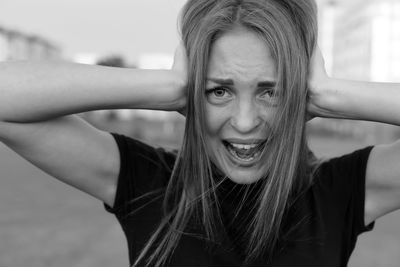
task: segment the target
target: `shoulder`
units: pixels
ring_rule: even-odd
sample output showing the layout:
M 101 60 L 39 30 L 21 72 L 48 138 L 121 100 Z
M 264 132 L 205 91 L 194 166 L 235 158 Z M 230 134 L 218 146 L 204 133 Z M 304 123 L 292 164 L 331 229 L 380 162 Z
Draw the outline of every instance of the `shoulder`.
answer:
M 319 165 L 314 175 L 313 184 L 311 188 L 313 202 L 321 211 L 329 221 L 335 221 L 337 224 L 350 229 L 344 231 L 349 231 L 349 235 L 355 240 L 356 236 L 363 232 L 371 230 L 374 225 L 368 225 L 364 219 L 365 214 L 364 210 L 366 198 L 366 175 L 368 163 L 373 146 L 369 146 L 350 153 L 323 161 Z
M 175 162 L 177 156 L 178 150 L 174 149 L 168 149 L 151 145 L 147 143 L 122 134 L 116 133 L 111 133 L 115 140 L 118 146 L 120 154 L 121 160 L 121 164 L 122 166 L 122 161 L 127 160 L 131 163 L 135 162 L 138 163 L 145 163 L 151 165 L 171 171 Z
M 120 167 L 118 177 L 118 182 L 115 188 L 115 197 L 113 205 L 113 209 L 106 207 L 106 209 L 114 213 L 122 209 L 125 213 L 130 210 L 131 201 L 137 198 L 150 193 L 164 189 L 168 184 L 175 162 L 177 151 L 170 151 L 163 148 L 155 147 L 139 140 L 117 133 L 111 133 L 115 140 L 118 146 L 120 158 Z
M 350 153 L 335 157 L 327 159 L 321 159 L 315 172 L 315 178 L 320 179 L 333 178 L 338 176 L 341 177 L 347 177 L 362 176 L 365 178 L 368 160 L 372 150 L 374 146 L 369 146 L 354 151 Z
M 317 167 L 313 177 L 313 192 L 322 199 L 326 199 L 330 204 L 328 205 L 342 205 L 344 208 L 355 196 L 359 196 L 364 199 L 365 189 L 366 173 L 368 161 L 373 146 L 369 146 L 350 153 L 329 159 L 322 160 Z

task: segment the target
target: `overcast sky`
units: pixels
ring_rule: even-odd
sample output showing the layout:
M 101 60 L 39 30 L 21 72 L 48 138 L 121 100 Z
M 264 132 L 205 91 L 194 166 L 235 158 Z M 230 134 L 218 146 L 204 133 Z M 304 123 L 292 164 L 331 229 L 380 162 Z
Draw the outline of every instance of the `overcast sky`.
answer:
M 79 53 L 92 53 L 101 54 L 120 53 L 130 61 L 134 61 L 140 53 L 173 53 L 175 47 L 178 42 L 177 27 L 177 15 L 185 0 L 31 0 L 0 0 L 0 26 L 42 36 L 51 40 L 61 47 L 65 55 L 69 57 Z

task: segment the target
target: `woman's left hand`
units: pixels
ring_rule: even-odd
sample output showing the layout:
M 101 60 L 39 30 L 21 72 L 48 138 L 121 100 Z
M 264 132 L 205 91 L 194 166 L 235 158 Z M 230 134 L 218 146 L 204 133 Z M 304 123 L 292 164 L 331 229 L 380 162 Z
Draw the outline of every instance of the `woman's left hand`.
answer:
M 319 116 L 323 117 L 327 117 L 326 111 L 322 107 L 323 100 L 322 98 L 324 90 L 324 86 L 328 84 L 330 78 L 329 77 L 326 72 L 324 60 L 321 51 L 319 47 L 317 46 L 314 51 L 311 61 L 310 70 L 310 74 L 308 84 L 309 84 L 308 93 L 307 121 Z

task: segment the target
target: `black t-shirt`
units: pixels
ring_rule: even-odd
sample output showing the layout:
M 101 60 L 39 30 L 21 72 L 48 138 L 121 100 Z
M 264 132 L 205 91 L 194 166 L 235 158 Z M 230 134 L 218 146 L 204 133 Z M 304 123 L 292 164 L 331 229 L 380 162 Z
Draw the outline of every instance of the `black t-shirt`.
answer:
M 297 225 L 287 242 L 280 246 L 271 261 L 267 264 L 267 259 L 260 259 L 247 266 L 256 267 L 286 267 L 290 266 L 309 267 L 315 266 L 333 267 L 346 266 L 356 243 L 358 235 L 373 228 L 374 223 L 364 226 L 365 174 L 368 157 L 372 147 L 368 147 L 343 156 L 322 163 L 311 187 L 301 195 L 288 213 L 287 222 Z M 127 239 L 130 264 L 134 262 L 139 253 L 159 224 L 162 217 L 163 192 L 168 182 L 175 161 L 176 155 L 161 148 L 154 148 L 141 142 L 125 136 L 113 133 L 115 139 L 119 148 L 121 162 L 118 185 L 113 209 L 105 204 L 106 210 L 116 215 L 121 225 Z M 241 241 L 234 238 L 240 231 L 240 227 L 234 224 L 226 229 L 234 249 L 228 249 L 224 247 L 214 248 L 211 252 L 205 240 L 183 234 L 168 266 L 178 267 L 183 266 L 198 267 L 202 266 L 213 267 L 227 267 L 242 266 Z M 235 206 L 241 198 L 237 196 L 245 191 L 250 192 L 255 190 L 243 190 L 244 185 L 238 185 L 226 178 L 221 189 L 228 193 L 222 202 L 221 209 L 225 221 L 230 221 Z M 250 186 L 257 187 L 257 183 Z

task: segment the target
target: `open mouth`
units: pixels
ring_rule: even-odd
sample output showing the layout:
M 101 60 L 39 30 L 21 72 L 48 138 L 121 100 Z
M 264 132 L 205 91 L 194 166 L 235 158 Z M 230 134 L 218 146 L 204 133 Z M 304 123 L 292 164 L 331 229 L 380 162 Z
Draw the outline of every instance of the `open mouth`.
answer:
M 237 160 L 243 162 L 250 162 L 259 157 L 266 143 L 266 141 L 261 142 L 252 144 L 246 144 L 232 143 L 224 140 L 222 141 L 228 152 Z

